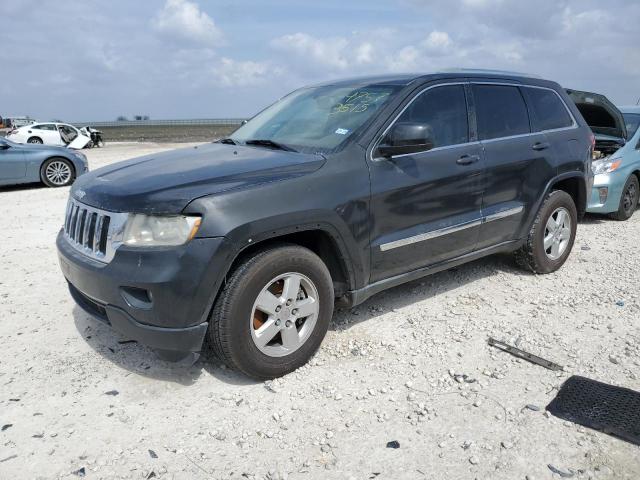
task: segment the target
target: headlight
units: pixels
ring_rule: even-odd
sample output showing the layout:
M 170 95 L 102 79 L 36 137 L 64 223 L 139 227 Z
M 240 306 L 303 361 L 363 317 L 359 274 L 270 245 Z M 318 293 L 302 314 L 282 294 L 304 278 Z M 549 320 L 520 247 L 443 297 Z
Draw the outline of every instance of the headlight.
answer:
M 127 220 L 123 236 L 123 243 L 130 246 L 175 246 L 184 244 L 193 238 L 199 229 L 201 222 L 201 218 L 193 216 L 153 216 L 138 214 L 131 214 Z
M 592 167 L 594 175 L 600 174 L 609 173 L 614 171 L 619 168 L 622 162 L 622 158 L 609 159 L 611 158 L 604 158 L 606 159 L 597 160 L 592 163 Z

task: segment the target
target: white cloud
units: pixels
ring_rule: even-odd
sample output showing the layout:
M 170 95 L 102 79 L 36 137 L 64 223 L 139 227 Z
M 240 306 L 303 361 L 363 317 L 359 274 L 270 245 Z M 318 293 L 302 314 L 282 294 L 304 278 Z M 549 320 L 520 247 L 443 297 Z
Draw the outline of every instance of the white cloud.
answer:
M 317 38 L 305 33 L 299 32 L 278 37 L 271 41 L 271 46 L 276 50 L 292 54 L 299 60 L 304 60 L 306 68 L 311 71 L 348 72 L 365 66 L 372 65 L 377 57 L 379 49 L 375 41 L 354 34 L 350 37 L 335 37 Z M 369 37 L 375 38 L 376 34 Z
M 424 45 L 427 49 L 436 51 L 441 50 L 445 50 L 449 48 L 452 42 L 450 37 L 447 32 L 439 31 L 432 31 L 424 42 Z
M 222 58 L 219 63 L 212 68 L 212 74 L 216 84 L 227 87 L 256 85 L 263 83 L 268 79 L 272 79 L 278 76 L 283 72 L 280 69 L 265 62 L 243 61 L 238 61 L 228 58 Z
M 164 7 L 152 18 L 151 23 L 152 27 L 158 32 L 165 35 L 190 42 L 197 45 L 211 47 L 217 46 L 221 41 L 223 37 L 223 33 L 216 25 L 211 17 L 206 13 L 200 10 L 199 6 L 195 3 L 188 0 L 166 0 Z

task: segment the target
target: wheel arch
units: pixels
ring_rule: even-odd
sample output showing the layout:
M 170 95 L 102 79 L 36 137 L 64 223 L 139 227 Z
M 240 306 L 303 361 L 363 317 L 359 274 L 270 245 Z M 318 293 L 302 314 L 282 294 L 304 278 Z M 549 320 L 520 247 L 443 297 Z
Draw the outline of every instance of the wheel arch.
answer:
M 27 137 L 27 139 L 26 143 L 30 143 L 30 140 L 35 139 L 41 140 L 39 141 L 41 142 L 39 143 L 44 144 L 43 138 L 37 135 L 31 135 Z
M 350 290 L 354 289 L 357 281 L 355 272 L 349 260 L 347 248 L 338 233 L 329 225 L 314 223 L 313 225 L 299 226 L 283 229 L 270 231 L 255 235 L 243 242 L 241 247 L 232 249 L 229 253 L 229 258 L 224 269 L 224 275 L 220 275 L 221 281 L 216 285 L 203 321 L 209 318 L 228 279 L 243 260 L 260 251 L 273 246 L 291 244 L 298 245 L 308 248 L 319 256 L 328 268 L 333 282 L 335 298 L 343 296 Z M 226 238 L 228 242 L 237 245 L 241 243 L 234 239 Z
M 583 217 L 586 211 L 587 201 L 588 197 L 587 186 L 583 176 L 579 174 L 566 174 L 552 180 L 545 193 L 545 198 L 552 190 L 560 190 L 564 191 L 570 195 L 575 203 L 579 220 Z
M 294 244 L 307 248 L 320 257 L 327 266 L 333 280 L 336 297 L 355 287 L 355 276 L 347 255 L 347 251 L 340 236 L 329 225 L 318 224 L 292 227 L 285 229 L 267 232 L 253 236 L 245 242 L 241 248 L 237 250 L 234 257 L 227 270 L 225 277 L 235 270 L 239 263 L 256 252 L 280 244 Z

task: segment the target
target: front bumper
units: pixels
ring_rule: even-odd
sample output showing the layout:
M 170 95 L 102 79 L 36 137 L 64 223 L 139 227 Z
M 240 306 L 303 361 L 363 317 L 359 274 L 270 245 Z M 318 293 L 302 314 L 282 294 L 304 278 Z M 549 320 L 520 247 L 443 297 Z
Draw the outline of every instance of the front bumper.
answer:
M 119 248 L 111 261 L 106 264 L 87 257 L 71 246 L 61 230 L 57 238 L 59 262 L 73 298 L 79 306 L 98 319 L 130 338 L 158 350 L 180 352 L 196 352 L 200 350 L 208 327 L 208 315 L 223 275 L 219 274 L 226 269 L 225 238 L 194 239 L 182 247 L 146 249 Z
M 587 207 L 587 212 L 594 213 L 609 213 L 617 211 L 619 207 L 620 198 L 623 187 L 616 177 L 617 172 L 595 175 L 594 182 Z M 606 200 L 602 201 L 600 189 L 606 189 Z

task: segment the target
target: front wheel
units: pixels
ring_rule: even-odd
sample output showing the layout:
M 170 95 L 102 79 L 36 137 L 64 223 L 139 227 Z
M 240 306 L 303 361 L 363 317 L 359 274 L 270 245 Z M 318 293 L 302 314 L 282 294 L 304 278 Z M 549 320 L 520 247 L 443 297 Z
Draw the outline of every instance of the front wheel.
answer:
M 619 209 L 615 212 L 610 214 L 610 217 L 616 220 L 623 221 L 628 220 L 632 216 L 636 209 L 638 204 L 640 191 L 638 179 L 633 173 L 627 180 L 623 189 L 619 204 Z
M 334 293 L 330 274 L 324 262 L 312 251 L 296 245 L 283 244 L 260 251 L 244 260 L 233 272 L 216 302 L 210 320 L 209 343 L 215 354 L 227 365 L 255 379 L 264 380 L 282 376 L 304 365 L 319 347 L 326 333 L 333 313 Z
M 525 245 L 516 252 L 516 261 L 522 267 L 535 273 L 550 273 L 556 271 L 565 263 L 574 243 L 577 227 L 577 209 L 571 196 L 563 191 L 557 190 L 551 192 L 544 201 L 531 228 Z
M 32 144 L 43 144 L 43 142 L 41 138 L 37 137 L 30 137 L 27 141 L 27 143 Z

